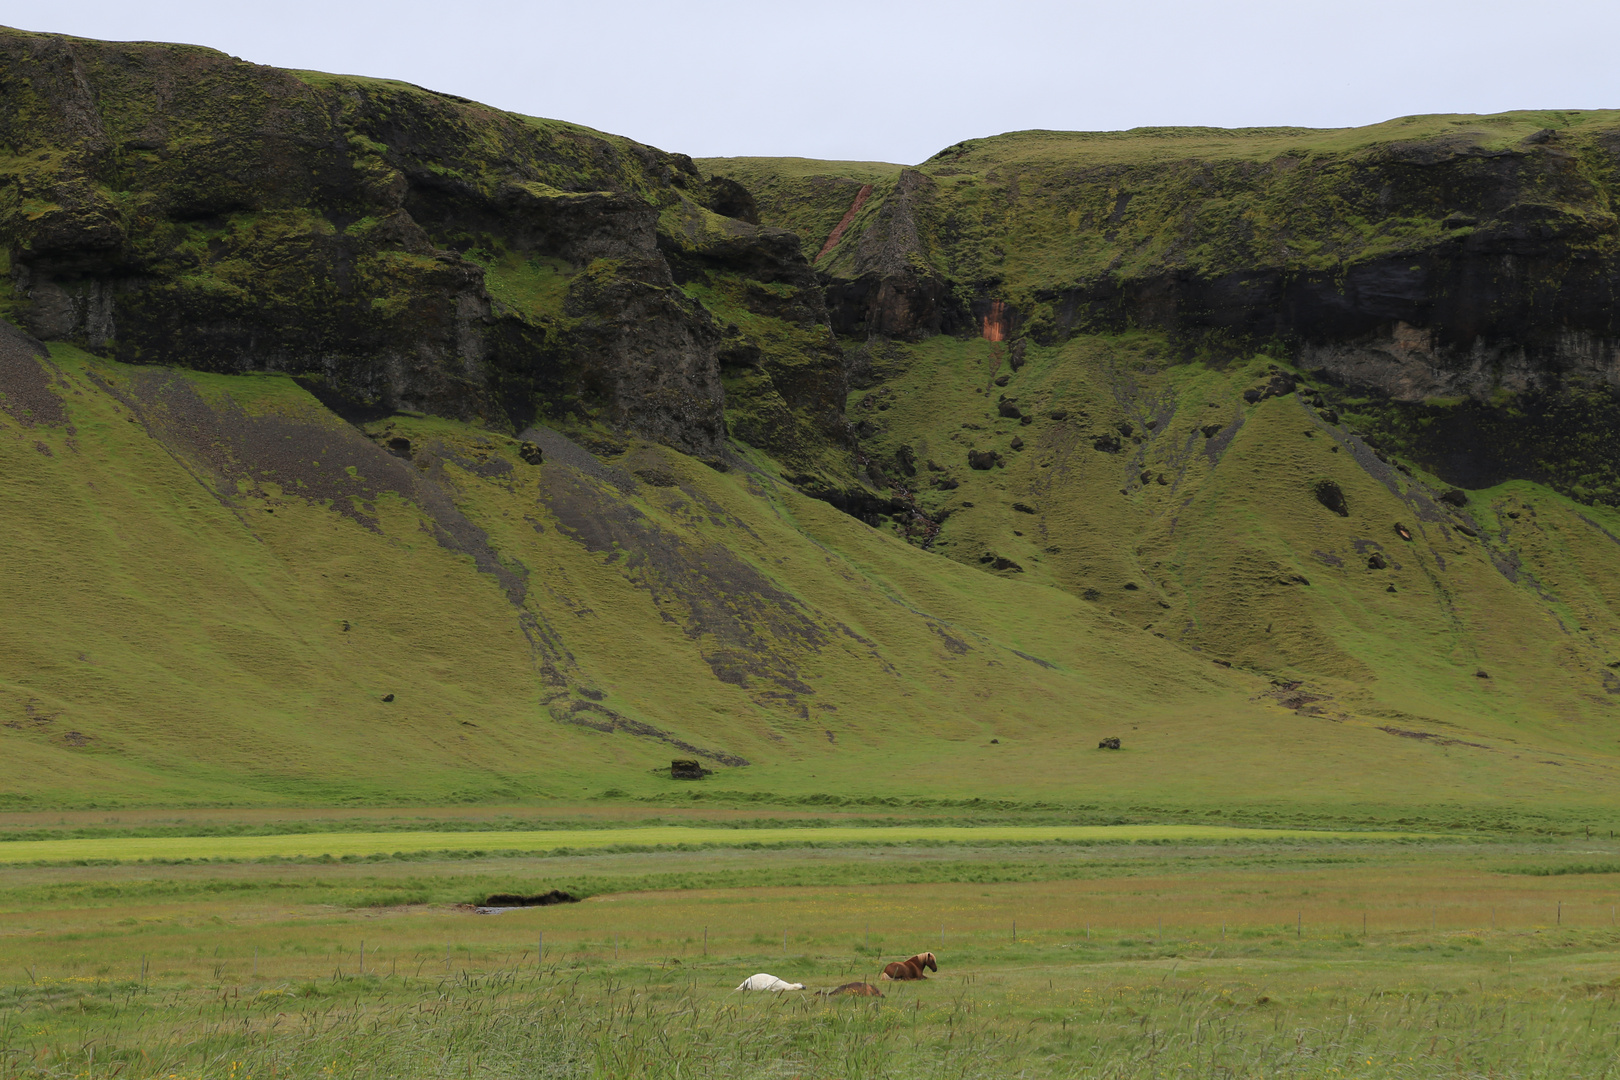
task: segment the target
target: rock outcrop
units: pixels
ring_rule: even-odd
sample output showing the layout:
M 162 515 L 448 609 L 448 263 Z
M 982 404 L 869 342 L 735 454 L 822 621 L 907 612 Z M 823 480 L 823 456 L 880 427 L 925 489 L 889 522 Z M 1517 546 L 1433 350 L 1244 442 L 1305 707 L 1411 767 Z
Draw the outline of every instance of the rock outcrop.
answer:
M 1265 349 L 1372 403 L 1359 411 L 1380 437 L 1457 483 L 1479 486 L 1518 476 L 1547 482 L 1581 498 L 1620 498 L 1620 458 L 1590 449 L 1620 433 L 1620 330 L 1612 299 L 1620 292 L 1620 230 L 1614 177 L 1620 164 L 1620 113 L 1584 112 L 1406 118 L 1355 131 L 1152 129 L 1115 133 L 1023 132 L 956 144 L 914 169 L 894 168 L 838 243 L 820 257 L 833 324 L 843 333 L 911 341 L 941 332 L 1050 345 L 1084 334 L 1146 329 L 1163 332 L 1181 355 L 1218 364 Z M 760 205 L 764 221 L 793 219 L 794 201 L 814 207 L 831 180 L 802 168 L 773 179 L 768 161 L 703 162 L 771 193 Z M 1584 449 L 1569 442 L 1572 426 L 1595 434 Z
M 331 406 L 354 418 L 413 410 L 520 431 L 539 416 L 644 435 L 696 456 L 719 460 L 727 450 L 727 365 L 741 354 L 750 379 L 732 394 L 744 414 L 741 436 L 760 440 L 829 491 L 852 485 L 842 364 L 813 275 L 792 233 L 759 226 L 750 195 L 737 184 L 702 178 L 690 159 L 565 123 L 522 117 L 396 82 L 287 72 L 184 46 L 104 43 L 3 29 L 0 33 L 0 246 L 11 278 L 0 311 L 44 339 L 69 340 L 124 361 L 174 364 L 220 372 L 275 371 L 295 374 Z M 745 298 L 756 292 L 776 307 L 745 303 L 782 332 L 747 338 L 726 310 L 713 310 L 681 287 L 696 278 Z M 765 425 L 747 407 L 761 397 L 781 403 L 788 417 Z

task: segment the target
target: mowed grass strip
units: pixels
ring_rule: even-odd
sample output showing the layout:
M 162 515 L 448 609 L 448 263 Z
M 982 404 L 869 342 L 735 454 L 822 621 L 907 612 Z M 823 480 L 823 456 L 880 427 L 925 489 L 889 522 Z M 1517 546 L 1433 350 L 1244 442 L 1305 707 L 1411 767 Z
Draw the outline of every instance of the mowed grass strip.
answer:
M 433 831 L 330 833 L 231 837 L 114 837 L 0 842 L 0 863 L 70 862 L 88 860 L 128 862 L 198 859 L 249 860 L 268 858 L 334 857 L 469 851 L 541 851 L 634 847 L 944 843 L 977 843 L 1323 840 L 1400 840 L 1425 838 L 1418 833 L 1266 829 L 1195 825 L 1123 825 L 1113 826 L 933 826 L 789 828 L 743 828 L 660 826 L 581 830 L 514 830 L 471 832 Z

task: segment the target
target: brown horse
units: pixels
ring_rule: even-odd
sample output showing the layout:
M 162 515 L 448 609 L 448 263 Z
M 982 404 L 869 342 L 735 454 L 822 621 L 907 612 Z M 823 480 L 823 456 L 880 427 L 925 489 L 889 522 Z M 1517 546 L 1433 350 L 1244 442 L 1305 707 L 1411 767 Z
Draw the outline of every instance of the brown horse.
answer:
M 875 997 L 881 997 L 885 996 L 874 986 L 864 981 L 845 983 L 833 989 L 818 991 L 823 996 L 837 996 L 841 995 Z
M 928 978 L 923 974 L 924 968 L 937 972 L 937 964 L 933 953 L 929 952 L 913 956 L 906 961 L 891 963 L 885 967 L 879 978 L 892 981 L 905 981 L 918 980 Z

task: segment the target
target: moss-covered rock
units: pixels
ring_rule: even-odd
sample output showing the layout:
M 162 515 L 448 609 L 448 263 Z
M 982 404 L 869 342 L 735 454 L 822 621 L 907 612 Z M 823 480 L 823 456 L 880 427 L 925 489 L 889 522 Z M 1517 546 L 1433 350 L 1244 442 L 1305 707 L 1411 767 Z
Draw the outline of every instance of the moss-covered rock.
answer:
M 566 123 L 517 116 L 398 82 L 281 71 L 192 47 L 100 42 L 0 30 L 0 242 L 11 278 L 5 311 L 44 338 L 72 341 L 127 362 L 161 362 L 220 372 L 281 371 L 297 375 L 331 405 L 356 418 L 409 409 L 516 430 L 543 418 L 637 433 L 714 460 L 725 455 L 724 324 L 700 297 L 678 286 L 669 261 L 682 264 L 681 282 L 718 273 L 737 296 L 801 294 L 805 302 L 755 312 L 750 344 L 761 356 L 767 384 L 759 394 L 788 402 L 791 424 L 736 426 L 839 489 L 854 483 L 842 415 L 843 372 L 812 273 L 791 234 L 749 223 L 758 215 L 745 188 L 703 178 L 689 159 Z
M 1387 443 L 1460 483 L 1486 476 L 1540 478 L 1576 495 L 1615 488 L 1620 476 L 1602 454 L 1571 449 L 1570 465 L 1551 466 L 1537 446 L 1569 449 L 1569 439 L 1526 417 L 1584 417 L 1605 431 L 1620 421 L 1608 398 L 1620 369 L 1620 333 L 1611 299 L 1620 287 L 1620 227 L 1614 198 L 1620 155 L 1620 112 L 1583 111 L 1405 118 L 1362 129 L 1144 129 L 1115 133 L 1022 132 L 956 144 L 916 168 L 764 159 L 714 159 L 700 163 L 711 174 L 732 177 L 756 190 L 763 221 L 814 228 L 832 323 L 844 336 L 916 342 L 938 333 L 1053 346 L 1083 335 L 1151 330 L 1164 333 L 1180 357 L 1224 364 L 1261 350 L 1290 359 L 1375 412 Z M 1473 439 L 1485 430 L 1504 434 L 1511 447 Z

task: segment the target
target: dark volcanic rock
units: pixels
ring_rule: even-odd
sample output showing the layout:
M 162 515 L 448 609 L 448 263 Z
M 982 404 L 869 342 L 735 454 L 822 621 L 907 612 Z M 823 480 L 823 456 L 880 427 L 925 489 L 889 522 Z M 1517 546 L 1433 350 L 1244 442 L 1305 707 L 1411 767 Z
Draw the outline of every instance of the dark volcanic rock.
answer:
M 1350 513 L 1342 490 L 1336 482 L 1331 480 L 1320 480 L 1313 485 L 1313 494 L 1321 504 L 1341 516 L 1348 517 Z
M 689 159 L 565 124 L 537 122 L 403 84 L 337 77 L 306 77 L 191 47 L 107 43 L 0 29 L 0 144 L 33 163 L 0 187 L 0 208 L 21 201 L 44 209 L 24 216 L 0 210 L 0 243 L 9 255 L 16 311 L 35 336 L 72 341 L 129 362 L 174 364 L 221 372 L 276 371 L 294 374 L 325 403 L 351 419 L 372 419 L 403 408 L 520 430 L 540 417 L 593 420 L 714 460 L 724 453 L 726 395 L 721 386 L 722 328 L 703 306 L 675 289 L 672 269 L 718 276 L 774 308 L 769 318 L 826 325 L 818 286 L 793 234 L 759 227 L 752 196 L 733 180 L 703 179 Z M 821 473 L 844 471 L 852 443 L 843 416 L 843 359 L 823 334 L 804 351 L 767 346 L 758 359 L 758 388 L 795 413 L 791 422 L 755 426 L 762 442 L 821 459 Z

